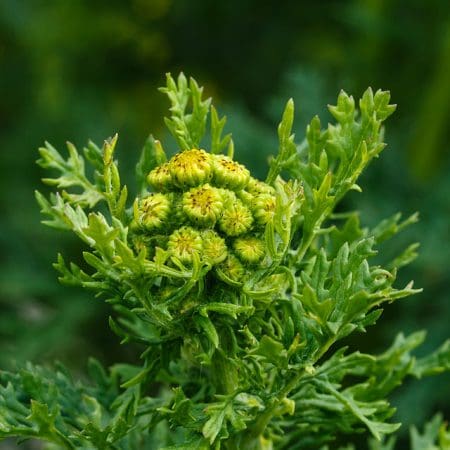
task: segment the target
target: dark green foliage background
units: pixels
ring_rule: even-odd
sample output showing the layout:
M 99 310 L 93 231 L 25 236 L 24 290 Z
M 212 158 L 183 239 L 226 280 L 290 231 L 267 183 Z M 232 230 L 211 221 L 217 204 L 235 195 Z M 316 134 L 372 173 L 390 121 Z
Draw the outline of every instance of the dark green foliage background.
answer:
M 390 147 L 363 177 L 364 194 L 353 194 L 343 207 L 360 209 L 363 222 L 369 226 L 401 209 L 405 216 L 420 210 L 422 220 L 401 237 L 402 242 L 421 241 L 420 258 L 402 274 L 405 282 L 412 278 L 425 292 L 390 307 L 370 335 L 356 338 L 364 351 L 381 351 L 400 329 L 407 332 L 426 327 L 429 331 L 429 350 L 436 347 L 448 336 L 450 317 L 450 276 L 449 272 L 450 156 L 450 3 L 446 0 L 341 0 L 320 2 L 231 0 L 225 2 L 158 0 L 105 1 L 1 0 L 0 11 L 0 368 L 29 359 L 35 362 L 60 360 L 81 374 L 89 354 L 107 363 L 134 358 L 134 349 L 121 348 L 116 337 L 107 329 L 108 308 L 82 292 L 61 287 L 51 266 L 59 249 L 73 260 L 80 254 L 80 245 L 72 238 L 39 225 L 40 216 L 32 193 L 40 184 L 41 171 L 36 167 L 37 148 L 47 139 L 59 149 L 67 139 L 81 147 L 90 138 L 99 143 L 116 132 L 120 135 L 118 153 L 122 169 L 132 183 L 133 167 L 148 132 L 167 139 L 162 118 L 167 107 L 166 99 L 155 89 L 164 83 L 164 73 L 182 70 L 202 83 L 220 111 L 229 117 L 228 130 L 233 132 L 239 158 L 262 177 L 265 173 L 267 156 L 277 149 L 276 126 L 287 98 L 293 96 L 297 107 L 296 135 L 301 138 L 306 123 L 316 112 L 327 122 L 326 104 L 334 101 L 341 87 L 358 97 L 367 86 L 389 89 L 399 109 L 388 123 L 386 139 Z M 420 424 L 438 408 L 449 417 L 450 379 L 444 376 L 402 387 L 395 401 L 399 408 L 399 421 Z

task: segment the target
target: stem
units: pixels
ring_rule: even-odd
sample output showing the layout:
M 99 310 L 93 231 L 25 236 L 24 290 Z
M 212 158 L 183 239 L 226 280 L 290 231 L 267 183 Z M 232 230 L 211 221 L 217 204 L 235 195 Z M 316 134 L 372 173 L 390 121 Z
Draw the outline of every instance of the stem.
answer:
M 313 242 L 320 230 L 320 228 L 325 219 L 333 210 L 335 205 L 334 205 L 330 208 L 329 208 L 320 215 L 315 222 L 311 230 L 310 234 L 306 240 L 302 238 L 300 247 L 296 250 L 295 255 L 295 261 L 297 264 L 302 261 L 307 251 Z
M 231 363 L 229 359 L 223 355 L 221 351 L 216 351 L 213 356 L 212 361 L 212 379 L 214 384 L 216 388 L 216 393 L 223 394 L 233 394 L 236 390 L 238 386 L 238 378 L 237 371 L 235 365 Z
M 245 442 L 250 446 L 250 441 L 255 441 L 261 437 L 275 414 L 280 403 L 298 384 L 301 379 L 305 374 L 306 370 L 304 368 L 292 378 L 276 396 L 266 410 L 262 413 L 246 436 Z M 335 341 L 334 339 L 329 339 L 324 345 L 315 359 L 315 363 L 324 355 Z
M 62 445 L 66 448 L 70 450 L 74 450 L 76 448 L 73 443 L 68 440 L 59 430 L 55 429 L 55 439 L 52 439 L 52 443 L 53 442 L 57 444 Z

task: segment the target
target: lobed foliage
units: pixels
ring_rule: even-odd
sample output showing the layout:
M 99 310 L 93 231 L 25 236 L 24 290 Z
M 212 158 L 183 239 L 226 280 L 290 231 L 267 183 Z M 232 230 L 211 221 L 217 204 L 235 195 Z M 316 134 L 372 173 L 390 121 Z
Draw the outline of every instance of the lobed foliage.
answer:
M 111 305 L 110 327 L 125 343 L 134 342 L 142 347 L 141 361 L 104 369 L 95 361 L 90 362 L 90 382 L 75 382 L 62 367 L 55 372 L 30 365 L 14 373 L 0 372 L 0 437 L 42 438 L 52 448 L 142 449 L 315 449 L 368 430 L 373 437 L 371 448 L 393 448 L 394 441 L 381 442 L 400 426 L 390 421 L 394 411 L 387 396 L 407 378 L 437 374 L 450 368 L 450 345 L 448 341 L 428 356 L 417 358 L 412 353 L 425 340 L 424 332 L 398 336 L 390 348 L 378 356 L 351 351 L 339 341 L 376 323 L 384 304 L 419 292 L 411 285 L 396 287 L 397 271 L 416 257 L 415 243 L 382 267 L 373 261 L 379 246 L 418 218 L 414 215 L 402 221 L 398 214 L 371 228 L 362 228 L 357 212 L 340 212 L 337 205 L 350 190 L 359 191 L 358 178 L 363 170 L 384 149 L 382 124 L 394 111 L 388 92 L 367 90 L 356 107 L 354 99 L 341 91 L 336 105 L 328 107 L 336 122 L 324 128 L 316 116 L 307 127 L 305 139 L 298 145 L 293 136 L 294 103 L 288 101 L 278 130 L 279 152 L 271 161 L 265 182 L 252 178 L 245 167 L 234 161 L 234 146 L 230 135 L 222 136 L 226 118 L 220 118 L 196 82 L 179 75 L 177 82 L 169 75 L 164 89 L 172 105 L 166 123 L 182 151 L 168 161 L 161 142 L 149 137 L 136 168 L 138 197 L 130 200 L 127 187 L 122 184 L 114 152 L 118 137 L 106 140 L 102 149 L 91 143 L 81 153 L 69 143 L 67 159 L 49 144 L 42 148 L 39 164 L 57 174 L 43 180 L 57 189 L 49 198 L 36 193 L 47 226 L 74 232 L 84 244 L 84 266 L 66 262 L 61 254 L 55 266 L 64 284 L 86 288 Z M 422 437 L 413 431 L 413 450 L 420 441 L 446 448 L 448 435 L 435 418 Z M 213 239 L 222 246 L 219 258 L 211 258 L 205 247 Z M 213 200 L 203 208 L 194 202 L 202 188 Z

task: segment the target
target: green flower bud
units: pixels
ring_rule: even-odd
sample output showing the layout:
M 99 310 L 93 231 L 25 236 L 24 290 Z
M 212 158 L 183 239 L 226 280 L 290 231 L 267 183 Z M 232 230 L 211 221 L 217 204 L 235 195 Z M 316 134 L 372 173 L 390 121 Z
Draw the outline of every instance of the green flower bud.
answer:
M 244 204 L 245 205 L 251 207 L 252 203 L 254 202 L 255 196 L 247 191 L 245 190 L 241 190 L 236 193 L 237 198 L 239 198 Z
M 236 199 L 233 203 L 226 206 L 220 219 L 219 224 L 222 231 L 229 236 L 236 236 L 244 233 L 251 228 L 253 221 L 252 215 L 250 211 L 240 200 Z
M 214 175 L 214 180 L 217 185 L 229 188 L 235 190 L 239 190 L 244 188 L 250 179 L 250 172 L 246 167 L 234 161 L 230 158 L 224 155 L 214 155 L 213 159 Z
M 140 234 L 132 234 L 131 237 L 131 241 L 134 248 L 137 253 L 141 253 L 143 251 L 148 252 L 149 247 L 151 241 L 148 235 Z
M 242 280 L 245 274 L 245 268 L 239 260 L 235 255 L 229 253 L 228 256 L 223 263 L 218 266 L 221 272 L 227 277 L 234 281 L 238 282 Z
M 207 230 L 202 233 L 203 245 L 203 251 L 202 255 L 204 260 L 212 265 L 216 265 L 224 261 L 227 256 L 227 247 L 223 238 L 220 237 L 215 231 L 211 230 Z
M 192 263 L 194 253 L 200 254 L 202 250 L 202 239 L 199 232 L 190 227 L 184 226 L 174 232 L 170 235 L 167 248 L 171 253 L 171 254 L 177 258 L 183 263 L 188 264 Z
M 228 189 L 221 188 L 217 188 L 217 190 L 220 194 L 222 199 L 222 201 L 224 208 L 226 208 L 231 205 L 235 203 L 237 201 L 237 197 L 234 191 L 232 191 Z
M 274 195 L 275 193 L 275 189 L 271 186 L 267 184 L 252 177 L 251 177 L 246 187 L 246 190 L 253 195 L 257 196 L 263 194 L 269 194 Z
M 233 247 L 237 256 L 244 262 L 254 264 L 260 261 L 264 257 L 265 253 L 265 245 L 263 241 L 255 237 L 251 236 L 244 237 L 238 238 L 233 242 Z
M 200 225 L 209 226 L 214 225 L 220 216 L 223 208 L 222 197 L 218 189 L 211 187 L 208 183 L 200 187 L 191 189 L 187 192 L 183 194 L 182 205 L 183 213 L 193 222 Z
M 197 149 L 190 149 L 177 154 L 168 162 L 169 170 L 174 184 L 181 189 L 188 187 L 192 187 L 200 185 L 210 180 L 212 176 L 212 168 L 211 155 L 203 150 Z
M 158 191 L 164 192 L 170 190 L 172 186 L 172 178 L 169 169 L 169 163 L 165 163 L 153 169 L 148 175 L 147 180 L 148 184 L 153 188 Z
M 169 215 L 171 202 L 167 195 L 160 193 L 155 193 L 141 199 L 134 203 L 134 223 L 140 228 L 149 231 L 159 228 L 165 223 Z
M 268 194 L 262 194 L 256 197 L 255 198 L 252 205 L 252 209 L 254 217 L 257 223 L 261 225 L 265 225 L 273 219 L 275 213 L 276 205 L 276 197 L 272 195 Z

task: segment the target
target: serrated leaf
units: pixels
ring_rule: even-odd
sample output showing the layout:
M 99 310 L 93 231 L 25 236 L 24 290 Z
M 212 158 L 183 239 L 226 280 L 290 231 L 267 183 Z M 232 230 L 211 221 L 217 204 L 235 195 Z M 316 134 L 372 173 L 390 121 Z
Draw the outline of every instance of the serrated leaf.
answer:
M 216 349 L 219 345 L 219 337 L 217 333 L 216 329 L 211 321 L 208 317 L 199 315 L 194 318 L 195 322 L 205 334 Z
M 294 135 L 291 134 L 294 118 L 294 103 L 292 98 L 288 100 L 281 121 L 278 127 L 279 148 L 277 156 L 271 161 L 268 175 L 266 179 L 266 183 L 273 184 L 278 176 L 289 163 L 289 160 L 296 154 L 297 150 L 294 141 Z
M 414 365 L 412 369 L 412 374 L 418 378 L 425 376 L 435 375 L 441 373 L 445 371 L 450 371 L 450 340 L 447 340 L 436 350 L 430 354 L 424 357 L 417 360 Z
M 213 312 L 228 315 L 236 319 L 238 314 L 248 314 L 252 312 L 254 308 L 250 306 L 244 306 L 227 303 L 212 302 L 201 307 L 200 312 L 203 316 L 207 316 L 208 312 Z
M 282 368 L 287 366 L 287 352 L 282 343 L 266 335 L 264 335 L 261 339 L 257 348 L 252 351 L 253 354 L 261 356 L 268 362 L 273 364 L 274 366 Z
M 152 169 L 166 162 L 167 158 L 166 154 L 162 147 L 160 141 L 154 139 L 154 138 L 151 134 L 144 143 L 138 163 L 136 165 L 136 174 L 138 186 L 141 193 L 145 190 L 147 184 L 146 181 L 147 176 Z
M 410 428 L 411 450 L 441 450 L 437 446 L 437 440 L 439 431 L 442 421 L 442 416 L 438 414 L 431 421 L 425 425 L 424 429 L 423 434 L 420 434 L 414 426 Z
M 211 449 L 207 442 L 202 438 L 198 438 L 186 443 L 182 444 L 173 445 L 161 448 L 160 450 L 207 450 Z

